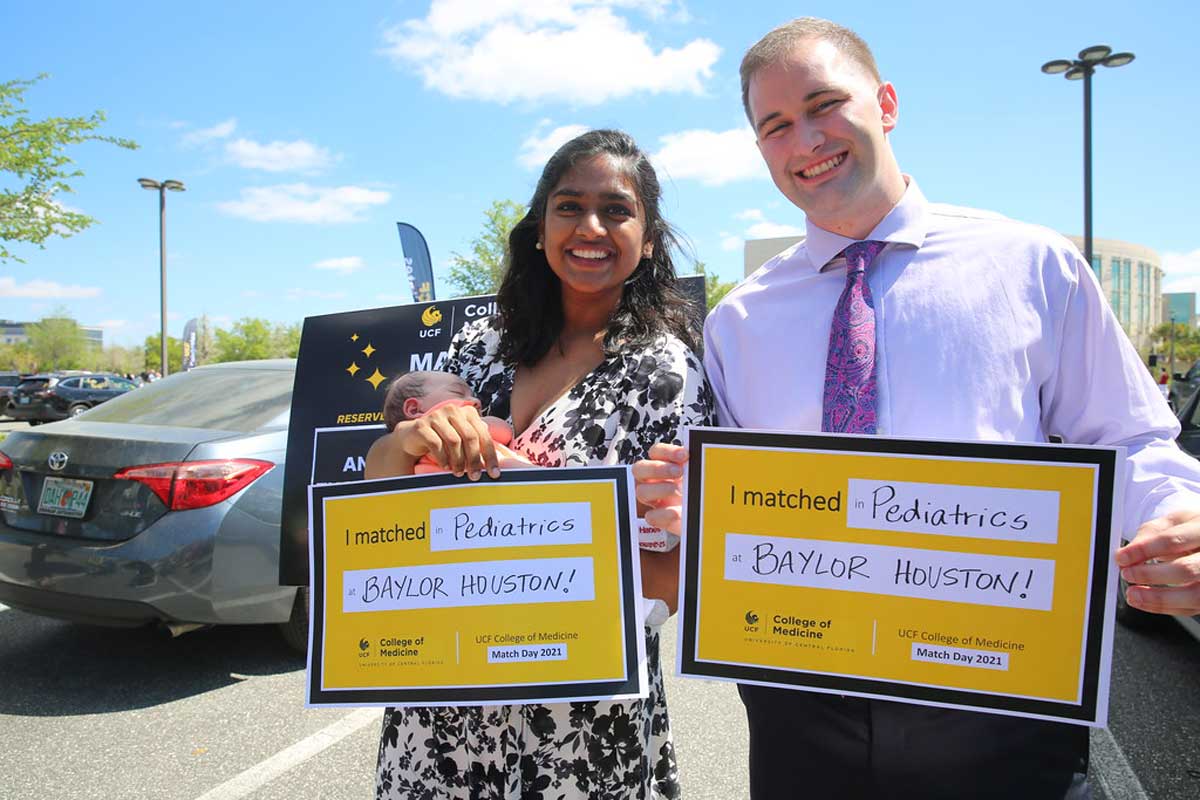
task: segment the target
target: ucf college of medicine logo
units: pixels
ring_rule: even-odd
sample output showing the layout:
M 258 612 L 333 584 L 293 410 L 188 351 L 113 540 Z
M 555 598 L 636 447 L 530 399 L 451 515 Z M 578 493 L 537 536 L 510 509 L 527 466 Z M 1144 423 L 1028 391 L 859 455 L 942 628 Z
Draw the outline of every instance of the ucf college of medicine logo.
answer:
M 745 623 L 744 630 L 747 632 L 756 632 L 758 629 L 759 616 L 752 610 L 748 610 L 744 616 Z

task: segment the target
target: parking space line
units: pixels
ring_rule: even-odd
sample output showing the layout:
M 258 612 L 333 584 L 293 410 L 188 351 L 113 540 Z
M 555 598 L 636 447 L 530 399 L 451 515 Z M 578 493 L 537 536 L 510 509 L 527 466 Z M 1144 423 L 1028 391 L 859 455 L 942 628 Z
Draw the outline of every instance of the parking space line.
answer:
M 1093 773 L 1101 784 L 1102 796 L 1108 800 L 1148 800 L 1149 796 L 1145 791 L 1119 745 L 1107 728 L 1092 728 L 1090 739 L 1090 759 Z
M 5 606 L 4 604 L 0 604 L 0 612 L 7 610 L 9 610 L 9 607 Z
M 323 729 L 292 745 L 203 794 L 195 800 L 240 800 L 294 767 L 370 724 L 381 724 L 383 710 L 379 708 L 363 708 L 355 711 Z

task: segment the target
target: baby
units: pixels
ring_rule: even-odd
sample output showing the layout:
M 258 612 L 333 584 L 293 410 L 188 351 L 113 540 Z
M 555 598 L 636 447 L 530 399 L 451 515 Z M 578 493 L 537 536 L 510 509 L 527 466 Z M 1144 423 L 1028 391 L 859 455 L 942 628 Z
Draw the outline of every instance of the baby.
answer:
M 480 403 L 472 394 L 466 383 L 459 377 L 450 373 L 435 371 L 412 371 L 399 376 L 392 381 L 385 396 L 383 411 L 386 428 L 390 433 L 400 421 L 418 418 L 443 405 L 452 404 L 480 408 Z M 506 421 L 486 415 L 483 419 L 495 444 L 501 468 L 517 468 L 534 466 L 526 457 L 506 447 L 513 440 L 513 431 Z M 415 468 L 417 474 L 445 472 L 429 454 L 419 460 Z
M 471 405 L 478 409 L 480 404 L 462 379 L 450 373 L 434 371 L 413 371 L 401 375 L 393 380 L 386 393 L 383 410 L 386 428 L 390 433 L 399 422 L 417 418 L 444 404 Z M 501 468 L 533 467 L 532 463 L 521 454 L 506 447 L 512 442 L 513 432 L 508 423 L 496 417 L 484 415 L 483 419 L 495 444 Z M 646 524 L 637 519 L 640 549 L 656 551 L 671 551 L 679 544 L 679 537 Z M 446 472 L 428 453 L 418 461 L 414 470 L 416 474 L 424 474 Z

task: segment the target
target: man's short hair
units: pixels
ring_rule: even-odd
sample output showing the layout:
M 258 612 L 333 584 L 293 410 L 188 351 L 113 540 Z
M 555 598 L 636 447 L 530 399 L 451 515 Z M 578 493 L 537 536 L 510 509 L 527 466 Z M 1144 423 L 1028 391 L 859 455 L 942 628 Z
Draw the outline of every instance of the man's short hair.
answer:
M 754 125 L 749 102 L 749 89 L 752 78 L 760 69 L 780 62 L 788 57 L 800 41 L 813 39 L 827 41 L 868 71 L 878 83 L 883 83 L 871 50 L 864 40 L 851 30 L 828 20 L 812 17 L 804 17 L 795 19 L 777 27 L 764 36 L 747 51 L 740 65 L 740 72 L 743 104 L 748 120 Z

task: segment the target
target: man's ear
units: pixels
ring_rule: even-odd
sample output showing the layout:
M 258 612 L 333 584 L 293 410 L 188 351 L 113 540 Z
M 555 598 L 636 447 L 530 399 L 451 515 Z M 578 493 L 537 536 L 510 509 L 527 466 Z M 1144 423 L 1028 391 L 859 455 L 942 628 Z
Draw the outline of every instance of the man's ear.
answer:
M 877 96 L 881 112 L 881 120 L 884 132 L 889 133 L 896 127 L 898 120 L 898 101 L 895 88 L 890 82 L 885 82 L 879 88 Z
M 418 417 L 422 414 L 421 404 L 419 398 L 409 397 L 404 400 L 403 407 L 404 416 L 409 419 L 414 419 Z

